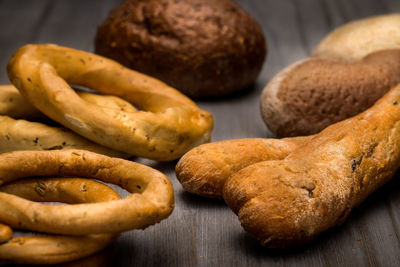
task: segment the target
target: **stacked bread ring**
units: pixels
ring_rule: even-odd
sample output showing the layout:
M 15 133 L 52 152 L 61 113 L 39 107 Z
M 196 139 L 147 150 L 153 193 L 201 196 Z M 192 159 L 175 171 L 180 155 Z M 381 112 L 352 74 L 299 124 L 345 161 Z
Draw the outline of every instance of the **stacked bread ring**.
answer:
M 0 245 L 0 259 L 5 262 L 38 264 L 45 263 L 56 263 L 69 261 L 89 255 L 103 248 L 111 242 L 119 232 L 132 229 L 143 228 L 156 223 L 169 216 L 173 209 L 174 202 L 172 185 L 165 175 L 149 167 L 123 159 L 113 158 L 82 150 L 19 151 L 0 154 L 0 221 L 4 230 L 0 232 L 0 240 L 9 242 Z M 73 178 L 46 178 L 13 182 L 18 179 L 26 177 L 53 176 L 75 176 L 98 179 L 104 182 L 116 184 L 127 190 L 131 194 L 122 200 L 112 189 L 105 185 L 85 179 Z M 19 229 L 25 229 L 59 235 L 63 236 L 29 237 L 21 237 L 8 240 L 12 233 L 7 226 Z M 89 202 L 86 204 L 64 205 L 43 205 L 31 201 L 57 201 L 69 203 Z
M 0 86 L 0 153 L 0 236 L 0 263 L 45 264 L 71 261 L 93 254 L 110 244 L 120 232 L 135 229 L 141 229 L 167 218 L 173 210 L 174 204 L 173 189 L 171 183 L 165 175 L 149 167 L 126 160 L 106 156 L 126 157 L 134 155 L 165 161 L 176 159 L 191 148 L 210 139 L 213 122 L 210 114 L 200 109 L 189 99 L 174 89 L 150 77 L 127 69 L 111 60 L 89 53 L 55 45 L 26 45 L 17 51 L 8 64 L 8 73 L 13 86 Z M 30 230 L 50 234 L 43 236 L 13 237 L 13 228 Z M 111 187 L 89 179 L 91 178 L 118 185 L 131 194 L 122 199 Z M 101 95 L 85 92 L 75 92 L 66 82 L 89 87 L 109 95 Z M 42 205 L 35 201 L 63 202 L 71 205 Z M 61 124 L 70 130 L 57 126 L 47 126 L 44 122 L 51 122 L 49 118 Z M 42 121 L 32 122 L 24 119 Z M 35 179 L 18 179 L 36 177 Z

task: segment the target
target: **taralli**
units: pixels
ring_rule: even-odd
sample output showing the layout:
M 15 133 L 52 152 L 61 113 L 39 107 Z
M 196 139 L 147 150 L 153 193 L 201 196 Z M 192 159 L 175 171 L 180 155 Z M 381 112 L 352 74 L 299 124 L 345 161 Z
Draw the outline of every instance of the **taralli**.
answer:
M 293 137 L 295 138 L 275 139 L 252 138 L 229 140 L 204 144 L 192 149 L 181 158 L 176 166 L 176 177 L 186 191 L 207 197 L 216 198 L 222 198 L 222 191 L 225 181 L 233 174 L 243 168 L 258 162 L 269 160 L 277 160 L 282 159 L 309 140 L 312 137 Z
M 46 125 L 42 123 L 23 120 L 14 120 L 13 118 L 6 116 L 0 116 L 0 153 L 21 150 L 54 150 L 77 149 L 82 149 L 114 157 L 129 158 L 128 154 L 116 151 L 92 142 L 69 130 L 61 127 L 55 127 Z
M 370 194 L 386 182 L 393 176 L 400 164 L 400 85 L 391 90 L 372 107 L 361 114 L 328 127 L 282 160 L 276 160 L 260 162 L 249 166 L 232 175 L 226 182 L 223 189 L 223 198 L 232 210 L 237 214 L 244 229 L 258 239 L 263 244 L 270 247 L 283 247 L 300 244 L 310 240 L 320 233 L 343 222 L 354 207 L 358 205 Z
M 2 224 L 0 224 L 0 244 L 5 242 L 11 239 L 13 235 L 13 231 L 12 230 L 9 226 Z
M 110 245 L 104 249 L 97 252 L 87 257 L 70 262 L 63 263 L 61 264 L 57 264 L 57 267 L 83 267 L 81 266 L 88 267 L 107 267 L 115 265 L 115 259 L 116 253 L 115 248 L 112 244 Z
M 27 101 L 13 85 L 0 85 L 0 115 L 6 115 L 16 119 L 24 119 L 38 121 L 47 121 L 49 119 Z M 107 95 L 103 95 L 91 93 L 83 91 L 77 91 L 76 93 L 84 100 L 97 106 L 103 108 L 103 112 L 107 112 L 111 115 L 118 113 L 119 111 L 134 112 L 137 110 L 130 103 L 118 97 Z
M 78 176 L 98 179 L 105 182 L 119 185 L 132 194 L 121 200 L 97 203 L 56 206 L 52 205 L 42 205 L 5 193 L 0 193 L 0 222 L 21 229 L 27 229 L 42 232 L 71 235 L 83 235 L 105 233 L 116 233 L 132 229 L 143 228 L 156 223 L 169 216 L 174 206 L 173 189 L 170 181 L 165 175 L 149 167 L 133 162 L 121 159 L 109 157 L 83 150 L 56 150 L 52 151 L 19 151 L 0 154 L 0 185 L 24 177 L 49 176 L 53 175 L 70 176 Z
M 17 51 L 8 64 L 8 73 L 11 81 L 26 99 L 47 116 L 85 137 L 95 142 L 119 151 L 134 155 L 165 161 L 177 159 L 193 147 L 209 141 L 213 124 L 212 116 L 207 112 L 201 110 L 189 99 L 176 90 L 153 78 L 128 69 L 113 61 L 90 53 L 55 45 L 26 45 Z M 106 94 L 115 95 L 127 100 L 142 111 L 136 112 L 119 112 L 112 115 L 106 113 L 101 109 L 82 100 L 67 83 L 82 85 Z
M 42 120 L 46 120 L 46 117 L 39 111 L 30 104 L 19 92 L 14 86 L 10 85 L 0 85 L 0 115 L 4 115 L 11 116 L 16 119 L 27 119 L 37 121 Z
M 62 127 L 49 126 L 43 123 L 54 124 L 38 110 L 29 103 L 19 92 L 13 85 L 2 85 L 0 88 L 0 100 L 4 100 L 0 104 L 0 153 L 19 150 L 40 150 L 83 149 L 102 154 L 115 157 L 128 158 L 128 154 L 116 151 L 92 142 L 73 132 Z M 101 95 L 80 91 L 76 93 L 84 100 L 97 106 L 112 115 L 121 111 L 134 112 L 137 110 L 130 103 L 118 97 L 105 95 Z M 41 122 L 31 122 L 17 118 L 22 118 L 34 120 L 38 120 Z
M 116 236 L 115 234 L 103 234 L 83 236 L 64 236 L 59 235 L 35 236 L 23 236 L 12 238 L 12 229 L 5 225 L 3 226 L 10 229 L 11 233 L 6 241 L 8 242 L 0 245 L 0 263 L 37 264 L 53 264 L 70 261 L 82 258 L 94 253 L 104 248 L 114 240 Z M 14 195 L 28 199 L 32 201 L 54 201 L 68 203 L 72 204 L 89 202 L 90 203 L 116 200 L 121 199 L 119 195 L 109 187 L 101 183 L 87 179 L 73 178 L 45 178 L 41 179 L 29 179 L 13 182 L 0 187 L 0 192 Z
M 339 28 L 325 38 L 317 48 L 310 58 L 296 62 L 278 73 L 265 87 L 260 99 L 261 114 L 268 127 L 277 137 L 298 136 L 308 135 L 317 133 L 329 125 L 355 115 L 365 110 L 391 88 L 400 82 L 400 14 L 375 17 L 349 23 Z

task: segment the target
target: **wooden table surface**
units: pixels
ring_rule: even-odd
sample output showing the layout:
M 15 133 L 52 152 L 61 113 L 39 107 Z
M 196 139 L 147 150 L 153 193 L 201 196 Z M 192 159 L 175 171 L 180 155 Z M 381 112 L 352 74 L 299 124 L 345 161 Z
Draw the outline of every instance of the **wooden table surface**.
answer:
M 168 219 L 143 231 L 135 230 L 122 234 L 115 243 L 116 255 L 114 260 L 115 266 L 297 266 L 400 266 L 400 177 L 396 177 L 390 182 L 371 196 L 359 207 L 354 210 L 344 224 L 325 233 L 309 244 L 294 250 L 286 251 L 273 250 L 262 247 L 242 229 L 237 218 L 222 201 L 206 199 L 184 192 L 175 176 L 174 169 L 176 162 L 161 163 L 143 159 L 139 161 L 159 169 L 169 176 L 174 185 L 176 205 L 174 212 Z M 237 2 L 256 18 L 261 25 L 267 38 L 269 48 L 268 56 L 263 69 L 253 89 L 247 92 L 221 100 L 198 102 L 199 106 L 211 112 L 215 119 L 215 127 L 212 140 L 220 140 L 249 137 L 272 137 L 261 119 L 258 102 L 263 86 L 282 68 L 295 61 L 307 57 L 319 41 L 334 28 L 349 21 L 373 15 L 400 11 L 400 0 L 242 0 Z M 27 43 L 54 43 L 93 52 L 93 41 L 97 26 L 104 20 L 110 9 L 120 2 L 116 0 L 34 0 L 30 1 L 14 0 L 0 0 L 0 83 L 9 83 L 6 73 L 6 65 L 13 52 L 19 47 Z

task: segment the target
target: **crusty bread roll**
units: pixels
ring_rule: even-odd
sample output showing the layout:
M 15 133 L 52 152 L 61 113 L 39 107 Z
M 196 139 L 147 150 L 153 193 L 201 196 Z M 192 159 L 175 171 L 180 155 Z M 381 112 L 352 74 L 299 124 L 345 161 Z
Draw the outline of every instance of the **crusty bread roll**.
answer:
M 240 7 L 231 0 L 193 0 L 189 1 L 157 0 L 142 1 L 138 0 L 126 0 L 112 11 L 107 19 L 99 26 L 95 41 L 95 49 L 97 53 L 111 58 L 118 61 L 124 65 L 160 79 L 191 97 L 209 97 L 226 95 L 245 88 L 252 84 L 256 79 L 261 69 L 266 53 L 266 42 L 262 31 L 254 19 Z
M 343 60 L 344 61 L 350 61 L 359 60 L 369 54 L 376 51 L 391 49 L 400 49 L 400 14 L 392 14 L 375 16 L 350 22 L 336 29 L 325 37 L 317 46 L 312 55 L 314 57 L 319 57 Z
M 261 114 L 269 129 L 278 137 L 308 135 L 317 133 L 329 125 L 355 115 L 369 107 L 387 91 L 400 82 L 400 14 L 380 16 L 349 23 L 332 32 L 322 41 L 310 58 L 296 62 L 278 73 L 265 87 L 260 99 Z

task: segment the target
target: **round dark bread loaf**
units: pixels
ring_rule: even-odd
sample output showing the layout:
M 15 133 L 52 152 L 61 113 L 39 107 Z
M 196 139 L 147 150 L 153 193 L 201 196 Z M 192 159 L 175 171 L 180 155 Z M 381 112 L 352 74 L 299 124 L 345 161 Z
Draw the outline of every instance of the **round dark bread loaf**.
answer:
M 262 30 L 254 19 L 240 7 L 230 0 L 126 0 L 109 13 L 108 18 L 99 26 L 95 40 L 95 52 L 113 59 L 128 67 L 155 77 L 182 91 L 189 96 L 196 98 L 226 95 L 246 88 L 255 81 L 262 67 L 266 54 L 266 43 Z

